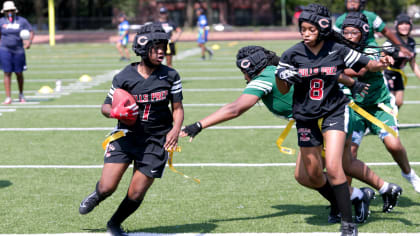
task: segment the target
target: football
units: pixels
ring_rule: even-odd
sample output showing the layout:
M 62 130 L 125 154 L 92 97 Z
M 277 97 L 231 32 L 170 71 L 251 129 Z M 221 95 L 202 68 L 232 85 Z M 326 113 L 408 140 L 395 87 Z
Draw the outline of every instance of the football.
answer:
M 114 92 L 112 102 L 112 108 L 113 108 L 120 105 L 121 103 L 124 107 L 128 107 L 134 104 L 136 104 L 136 102 L 133 96 L 125 90 L 117 88 Z M 119 121 L 126 125 L 131 126 L 135 124 L 137 119 L 137 115 L 135 119 L 132 118 L 128 119 L 119 119 Z
M 20 37 L 24 40 L 29 40 L 30 36 L 30 31 L 25 29 L 24 29 L 20 31 Z

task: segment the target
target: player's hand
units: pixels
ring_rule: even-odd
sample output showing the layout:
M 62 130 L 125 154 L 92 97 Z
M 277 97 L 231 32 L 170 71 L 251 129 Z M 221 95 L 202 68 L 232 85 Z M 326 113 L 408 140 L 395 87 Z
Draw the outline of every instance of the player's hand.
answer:
M 401 57 L 411 58 L 415 55 L 413 53 L 409 51 L 406 47 L 402 46 L 400 46 L 400 53 L 402 54 Z
M 301 83 L 302 82 L 301 78 L 302 79 L 297 71 L 291 68 L 286 68 L 281 66 L 277 66 L 275 73 L 275 74 L 279 79 L 287 81 L 290 85 L 291 84 Z
M 132 104 L 131 106 L 125 107 L 124 104 L 124 100 L 122 103 L 117 106 L 111 109 L 110 116 L 110 118 L 121 119 L 137 119 L 138 112 L 139 106 L 138 108 L 137 104 Z
M 201 132 L 202 128 L 202 124 L 199 122 L 195 122 L 195 123 L 188 125 L 182 128 L 180 135 L 182 137 L 190 136 L 190 143 L 194 137 L 199 133 Z
M 385 68 L 384 69 L 389 66 L 394 64 L 394 60 L 392 56 L 387 55 L 383 57 L 382 58 L 381 56 L 379 61 L 383 64 Z
M 368 94 L 367 90 L 368 90 L 370 85 L 366 83 L 361 82 L 357 80 L 356 79 L 352 87 L 351 88 L 352 97 L 355 98 L 356 96 L 356 94 L 361 94 L 359 95 L 363 97 Z
M 29 40 L 25 40 L 24 43 L 24 49 L 29 49 L 31 45 L 31 42 Z
M 174 128 L 170 130 L 166 136 L 166 140 L 164 146 L 165 150 L 176 150 L 176 148 L 178 145 L 178 138 L 180 133 L 179 128 L 177 129 Z

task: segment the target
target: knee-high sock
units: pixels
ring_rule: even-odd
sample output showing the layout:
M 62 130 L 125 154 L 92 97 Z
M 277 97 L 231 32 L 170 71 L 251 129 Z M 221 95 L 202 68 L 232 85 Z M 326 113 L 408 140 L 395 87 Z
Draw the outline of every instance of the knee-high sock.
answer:
M 343 221 L 349 222 L 353 222 L 352 219 L 352 206 L 350 200 L 350 195 L 347 181 L 342 184 L 337 185 L 333 186 L 332 187 L 334 191 L 337 203 L 337 205 L 341 213 L 342 222 Z
M 119 206 L 117 210 L 111 218 L 110 221 L 112 224 L 119 225 L 127 218 L 138 209 L 138 208 L 142 202 L 142 200 L 138 201 L 132 200 L 127 196 L 126 196 Z

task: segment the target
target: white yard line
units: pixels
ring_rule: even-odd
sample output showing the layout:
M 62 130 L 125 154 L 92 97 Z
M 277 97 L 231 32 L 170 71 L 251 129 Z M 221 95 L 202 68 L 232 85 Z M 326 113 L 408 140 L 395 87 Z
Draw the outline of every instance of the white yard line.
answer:
M 134 233 L 128 233 L 129 236 L 338 236 L 341 234 L 337 232 L 323 232 L 301 233 L 154 233 L 136 232 Z M 62 234 L 0 234 L 0 236 L 46 236 L 44 235 L 53 236 L 108 236 L 111 234 L 105 233 L 64 233 Z M 420 233 L 367 233 L 359 232 L 358 235 L 361 236 L 420 236 Z
M 28 132 L 52 131 L 111 131 L 115 127 L 46 127 L 44 128 L 0 128 L 0 132 Z M 251 129 L 283 129 L 287 126 L 283 125 L 261 125 L 249 126 L 243 125 L 245 126 L 215 126 L 206 128 L 212 130 L 237 130 L 242 129 L 240 130 Z M 420 127 L 420 124 L 410 123 L 412 124 L 399 124 L 399 127 L 404 128 L 416 128 Z M 295 126 L 292 127 L 295 128 Z
M 179 167 L 294 167 L 296 163 L 291 163 L 175 163 L 172 165 Z M 0 169 L 95 169 L 102 168 L 104 165 L 0 165 Z M 366 165 L 371 166 L 395 166 L 398 164 L 394 162 L 373 162 L 371 163 L 365 163 Z M 420 162 L 410 162 L 410 165 L 415 166 L 420 165 Z M 131 169 L 134 166 L 130 165 Z

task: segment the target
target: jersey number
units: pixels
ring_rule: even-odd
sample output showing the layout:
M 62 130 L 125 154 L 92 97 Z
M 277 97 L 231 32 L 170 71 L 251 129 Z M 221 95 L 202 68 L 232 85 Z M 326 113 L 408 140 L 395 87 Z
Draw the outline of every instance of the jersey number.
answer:
M 322 79 L 312 79 L 310 82 L 310 98 L 313 100 L 321 100 L 323 97 L 323 92 L 324 84 Z
M 144 110 L 142 118 L 143 121 L 147 121 L 149 117 L 150 112 L 151 104 L 146 104 Z

